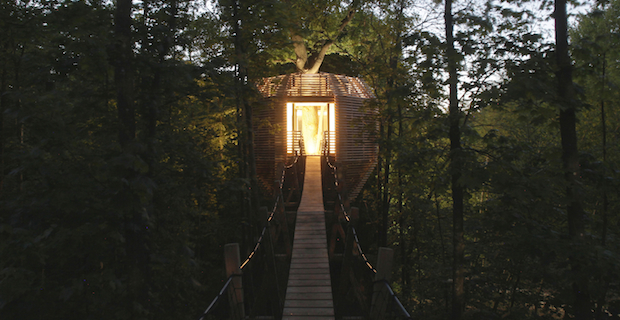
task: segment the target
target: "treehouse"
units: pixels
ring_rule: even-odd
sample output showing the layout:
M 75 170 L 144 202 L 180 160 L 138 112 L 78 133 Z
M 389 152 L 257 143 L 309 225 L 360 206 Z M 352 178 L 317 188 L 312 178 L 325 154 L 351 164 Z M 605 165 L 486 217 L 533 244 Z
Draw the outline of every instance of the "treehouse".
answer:
M 327 73 L 303 74 L 298 73 L 266 78 L 257 86 L 267 102 L 263 107 L 254 110 L 255 120 L 254 133 L 257 173 L 262 184 L 269 190 L 273 187 L 273 181 L 279 179 L 279 167 L 298 154 L 313 155 L 329 155 L 331 161 L 344 171 L 350 200 L 354 199 L 360 191 L 377 162 L 377 143 L 373 133 L 376 129 L 376 123 L 373 117 L 376 111 L 362 108 L 364 101 L 375 97 L 367 84 L 358 78 Z

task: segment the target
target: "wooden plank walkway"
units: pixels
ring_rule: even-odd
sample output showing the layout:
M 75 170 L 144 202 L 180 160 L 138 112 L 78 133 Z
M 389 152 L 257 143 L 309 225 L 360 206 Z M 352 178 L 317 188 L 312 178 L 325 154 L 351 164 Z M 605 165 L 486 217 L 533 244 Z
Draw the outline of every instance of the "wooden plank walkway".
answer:
M 307 156 L 306 163 L 304 187 L 301 202 L 298 209 L 297 214 L 292 257 L 283 313 L 283 320 L 312 319 L 322 320 L 335 319 L 328 256 L 321 179 L 320 156 Z

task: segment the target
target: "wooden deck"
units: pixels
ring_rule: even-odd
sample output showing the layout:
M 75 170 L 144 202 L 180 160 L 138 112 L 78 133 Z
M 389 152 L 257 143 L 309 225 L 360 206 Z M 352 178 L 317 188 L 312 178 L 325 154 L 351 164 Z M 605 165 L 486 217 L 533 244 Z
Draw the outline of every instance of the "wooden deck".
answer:
M 320 156 L 308 156 L 306 162 L 305 178 L 303 194 L 297 213 L 293 250 L 283 314 L 283 320 L 310 319 L 334 319 L 333 301 L 329 266 L 325 226 L 323 201 L 321 183 Z

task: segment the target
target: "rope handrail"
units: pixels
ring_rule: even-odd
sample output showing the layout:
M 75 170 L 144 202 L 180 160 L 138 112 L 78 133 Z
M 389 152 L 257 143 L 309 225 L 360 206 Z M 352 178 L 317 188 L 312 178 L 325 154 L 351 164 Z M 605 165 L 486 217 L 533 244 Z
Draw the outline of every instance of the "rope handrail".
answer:
M 281 202 L 283 185 L 285 180 L 286 170 L 291 168 L 298 163 L 301 156 L 303 156 L 303 151 L 302 154 L 295 155 L 295 159 L 291 164 L 283 166 L 281 176 L 278 183 L 279 191 L 275 200 L 275 203 L 265 225 L 262 229 L 261 234 L 257 241 L 255 246 L 246 259 L 240 266 L 239 269 L 243 270 L 255 256 L 261 245 L 268 227 L 269 227 Z M 233 277 L 237 276 L 241 276 L 241 274 L 232 274 L 228 279 L 216 297 L 212 301 L 208 307 L 198 319 L 201 320 L 218 304 L 220 298 L 223 296 L 231 282 Z
M 278 208 L 282 194 L 282 188 L 284 184 L 286 169 L 290 169 L 296 164 L 297 164 L 300 157 L 298 154 L 290 165 L 284 165 L 279 182 L 279 191 L 277 196 L 272 210 L 267 220 L 267 224 L 263 228 L 260 236 L 252 252 L 249 254 L 247 259 L 241 264 L 240 269 L 242 270 L 250 261 L 254 256 L 261 244 L 266 230 L 273 219 L 276 212 Z
M 388 292 L 388 293 L 392 298 L 398 310 L 402 317 L 402 319 L 412 319 L 411 315 L 408 312 L 402 304 L 396 295 L 393 291 L 388 281 L 384 279 L 379 280 L 373 281 L 373 283 L 383 283 Z
M 212 301 L 205 311 L 203 312 L 199 318 L 199 320 L 203 320 L 203 318 L 216 306 L 219 301 L 219 299 L 223 296 L 231 282 L 233 278 L 233 277 L 240 276 L 242 275 L 238 274 L 233 274 L 228 277 L 228 279 L 218 294 Z
M 339 202 L 341 211 L 345 219 L 347 224 L 350 228 L 359 254 L 362 258 L 366 267 L 374 274 L 378 273 L 377 272 L 376 268 L 372 265 L 363 251 L 355 228 L 352 223 L 352 219 L 345 208 L 341 193 L 337 192 Z M 373 281 L 374 283 L 383 282 L 387 288 L 389 295 L 392 297 L 393 301 L 396 305 L 398 311 L 401 315 L 403 319 L 411 319 L 411 317 L 398 298 L 394 293 L 389 283 L 385 279 Z M 337 188 L 340 184 L 338 177 L 338 167 L 332 163 L 329 155 L 328 148 L 325 141 L 324 143 L 323 154 L 327 164 L 333 172 L 335 184 Z
M 351 218 L 347 212 L 342 199 L 342 195 L 338 192 L 338 197 L 340 205 L 341 211 L 345 219 L 350 226 L 353 234 L 355 243 L 356 243 L 357 249 L 365 264 L 372 273 L 376 275 L 377 271 L 376 268 L 371 264 L 366 255 L 363 251 L 361 247 L 357 233 L 355 227 L 351 223 Z M 327 164 L 333 171 L 335 182 L 336 187 L 338 187 L 340 182 L 338 181 L 337 167 L 331 163 L 330 159 L 329 154 L 325 154 Z

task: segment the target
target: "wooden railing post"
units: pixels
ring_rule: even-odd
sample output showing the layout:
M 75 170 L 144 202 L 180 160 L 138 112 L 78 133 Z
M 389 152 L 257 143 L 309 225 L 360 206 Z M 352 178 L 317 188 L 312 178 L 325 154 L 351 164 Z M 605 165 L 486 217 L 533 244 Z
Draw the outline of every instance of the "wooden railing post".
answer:
M 346 169 L 345 165 L 336 165 L 337 169 L 336 171 L 338 184 L 337 191 L 341 198 L 344 208 L 348 213 L 350 210 L 349 191 L 346 179 Z
M 299 171 L 300 163 L 298 158 L 297 157 L 297 162 L 292 165 L 292 173 L 294 177 L 294 181 L 295 180 L 293 185 L 294 191 L 290 192 L 294 194 L 294 198 L 296 203 L 298 205 L 301 199 L 301 184 L 299 180 Z
M 239 243 L 230 243 L 225 245 L 225 265 L 227 277 L 234 276 L 228 289 L 228 295 L 230 303 L 232 319 L 244 319 L 245 317 L 244 296 L 242 282 L 242 272 L 240 268 L 240 260 Z
M 300 155 L 295 165 L 297 178 L 297 182 L 299 186 L 298 193 L 298 202 L 302 201 L 301 200 L 301 197 L 303 193 L 303 187 L 305 168 L 305 161 L 306 157 L 302 155 Z
M 261 206 L 260 208 L 259 206 L 258 216 L 257 229 L 258 235 L 256 240 L 258 240 L 258 238 L 264 226 L 265 227 L 266 226 L 268 218 L 269 218 L 270 214 L 267 207 L 265 206 Z
M 375 276 L 375 282 L 373 286 L 373 292 L 371 304 L 370 318 L 371 320 L 384 318 L 389 302 L 389 296 L 388 291 L 384 282 L 385 281 L 389 282 L 391 279 L 394 253 L 392 248 L 380 247 L 378 252 L 377 269 L 376 267 L 377 272 Z

